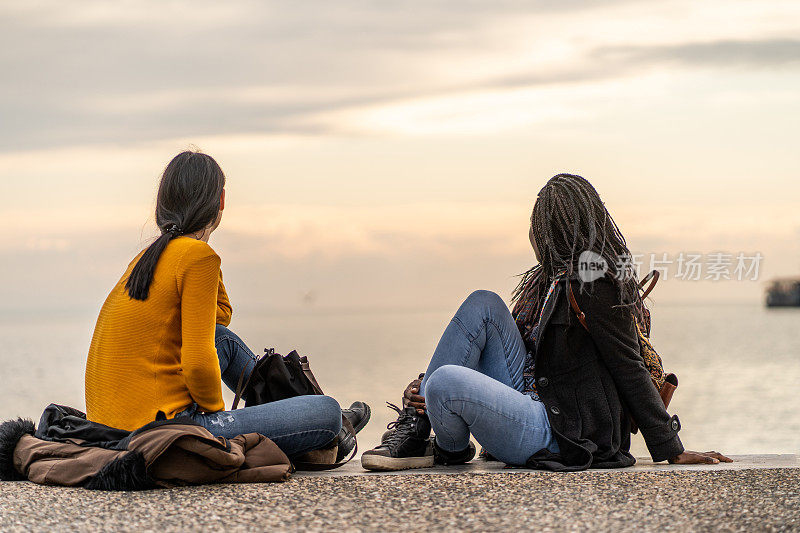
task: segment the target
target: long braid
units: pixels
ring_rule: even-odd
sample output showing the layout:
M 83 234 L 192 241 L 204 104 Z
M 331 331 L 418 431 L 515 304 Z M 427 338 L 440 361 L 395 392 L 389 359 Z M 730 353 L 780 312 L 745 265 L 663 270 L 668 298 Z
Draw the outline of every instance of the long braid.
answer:
M 557 273 L 564 270 L 570 275 L 576 273 L 579 254 L 590 249 L 604 258 L 609 268 L 609 276 L 619 288 L 621 306 L 632 306 L 635 318 L 641 319 L 644 309 L 635 272 L 628 272 L 618 276 L 618 262 L 620 257 L 631 257 L 624 237 L 594 188 L 584 177 L 571 174 L 558 174 L 549 180 L 539 193 L 531 217 L 531 228 L 540 253 L 541 262 L 523 274 L 512 298 L 515 303 L 513 313 L 517 324 L 524 337 L 529 333 L 539 316 L 547 288 Z

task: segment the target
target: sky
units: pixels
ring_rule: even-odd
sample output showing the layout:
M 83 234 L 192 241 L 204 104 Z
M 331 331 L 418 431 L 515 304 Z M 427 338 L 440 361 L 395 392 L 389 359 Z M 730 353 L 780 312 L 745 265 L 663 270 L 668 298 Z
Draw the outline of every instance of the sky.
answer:
M 557 172 L 581 173 L 595 185 L 635 253 L 662 258 L 694 253 L 706 260 L 714 253 L 761 255 L 758 280 L 680 280 L 672 262 L 655 296 L 659 302 L 759 301 L 770 277 L 800 274 L 800 159 L 797 142 L 800 119 L 800 5 L 795 1 L 457 1 L 367 2 L 363 1 L 209 2 L 170 1 L 0 2 L 0 180 L 4 200 L 0 206 L 1 311 L 34 313 L 76 309 L 95 313 L 129 261 L 155 234 L 152 211 L 159 174 L 172 156 L 188 147 L 200 149 L 216 158 L 227 175 L 227 203 L 222 225 L 210 242 L 222 258 L 224 277 L 234 305 L 241 309 L 452 309 L 471 289 L 493 289 L 508 297 L 520 274 L 534 263 L 526 232 L 536 193 Z

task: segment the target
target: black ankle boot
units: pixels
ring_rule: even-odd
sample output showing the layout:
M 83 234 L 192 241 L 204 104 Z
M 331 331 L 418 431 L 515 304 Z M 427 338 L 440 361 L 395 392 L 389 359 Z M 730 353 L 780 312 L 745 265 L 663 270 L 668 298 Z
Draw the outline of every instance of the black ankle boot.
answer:
M 342 414 L 352 425 L 356 433 L 360 432 L 367 424 L 371 415 L 371 408 L 364 402 L 358 401 L 351 404 L 349 409 L 342 409 Z M 347 428 L 343 426 L 339 434 L 338 441 L 338 450 L 336 460 L 337 463 L 341 461 L 351 453 L 356 444 L 356 437 Z
M 440 448 L 433 437 L 433 442 L 435 464 L 446 466 L 459 465 L 468 462 L 474 458 L 476 451 L 475 445 L 470 440 L 468 447 L 461 451 L 457 452 L 449 452 Z
M 431 428 L 427 415 L 420 415 L 412 406 L 403 410 L 392 404 L 387 405 L 398 413 L 398 419 L 387 426 L 392 431 L 386 433 L 380 446 L 363 453 L 362 458 L 362 466 L 369 470 L 396 470 L 431 467 L 434 463 L 433 450 L 429 439 Z

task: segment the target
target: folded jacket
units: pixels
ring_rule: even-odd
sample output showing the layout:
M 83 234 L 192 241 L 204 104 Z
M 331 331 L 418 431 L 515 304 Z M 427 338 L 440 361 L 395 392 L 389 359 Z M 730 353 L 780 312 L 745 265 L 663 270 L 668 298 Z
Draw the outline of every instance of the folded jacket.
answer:
M 288 480 L 293 469 L 290 461 L 274 442 L 257 433 L 239 435 L 231 439 L 213 436 L 209 431 L 187 418 L 154 421 L 130 433 L 86 420 L 85 415 L 78 410 L 52 404 L 43 412 L 38 431 L 31 420 L 18 419 L 0 424 L 0 480 L 29 480 L 39 484 L 73 486 L 105 490 L 137 490 L 158 487 L 215 483 L 275 482 Z

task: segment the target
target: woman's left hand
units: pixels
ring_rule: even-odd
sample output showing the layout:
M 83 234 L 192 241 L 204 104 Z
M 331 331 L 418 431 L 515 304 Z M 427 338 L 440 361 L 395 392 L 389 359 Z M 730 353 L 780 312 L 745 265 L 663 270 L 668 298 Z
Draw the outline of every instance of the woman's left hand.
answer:
M 426 409 L 425 398 L 418 394 L 421 386 L 421 381 L 425 374 L 420 374 L 419 378 L 411 382 L 404 391 L 403 403 L 404 407 L 412 407 L 416 409 L 418 414 L 424 414 Z
M 722 462 L 733 462 L 733 460 L 716 451 L 700 452 L 685 450 L 684 452 L 668 460 L 670 464 L 716 464 Z

